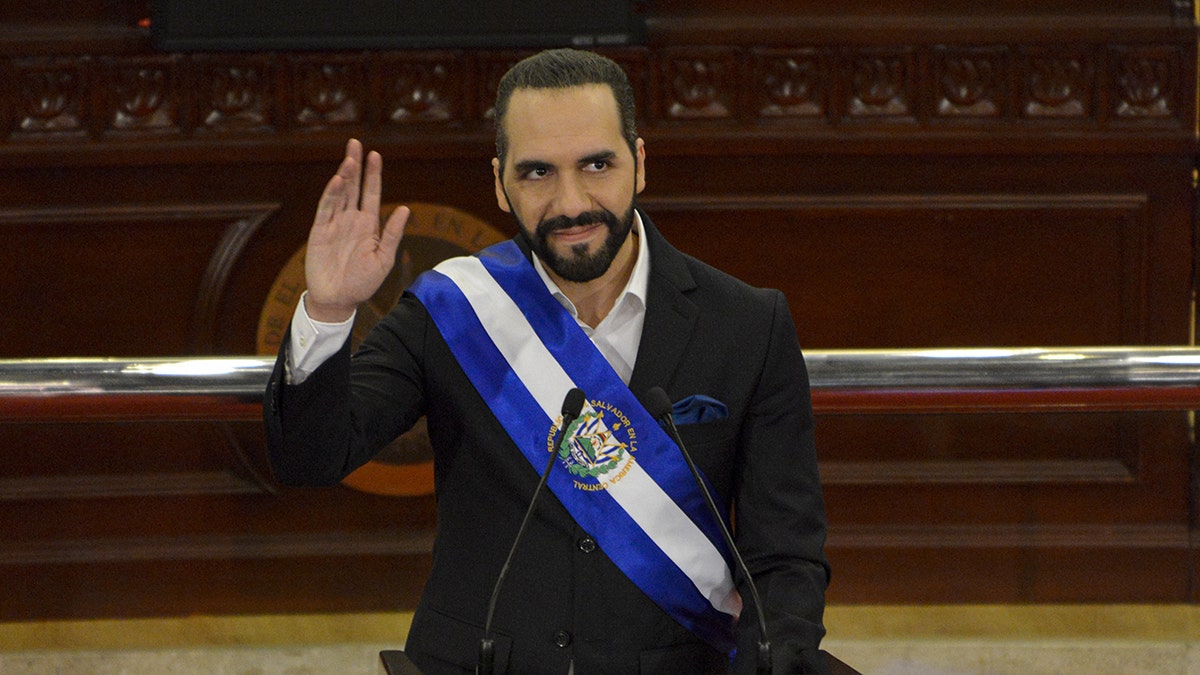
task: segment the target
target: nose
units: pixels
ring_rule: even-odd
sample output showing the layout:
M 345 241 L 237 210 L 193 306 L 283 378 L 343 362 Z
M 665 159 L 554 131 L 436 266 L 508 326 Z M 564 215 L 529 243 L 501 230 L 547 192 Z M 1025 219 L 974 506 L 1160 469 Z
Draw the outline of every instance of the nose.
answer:
M 567 173 L 558 183 L 555 199 L 555 214 L 572 218 L 590 210 L 592 206 L 592 200 L 581 177 L 573 173 Z

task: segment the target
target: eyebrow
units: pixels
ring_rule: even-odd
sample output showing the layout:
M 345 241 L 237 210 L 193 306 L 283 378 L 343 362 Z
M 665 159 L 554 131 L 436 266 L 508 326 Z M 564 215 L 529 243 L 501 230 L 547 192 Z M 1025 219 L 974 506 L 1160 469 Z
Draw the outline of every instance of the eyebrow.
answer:
M 538 169 L 548 169 L 553 167 L 552 163 L 541 160 L 533 159 L 519 161 L 514 164 L 514 170 L 519 174 L 523 174 Z M 596 162 L 603 161 L 611 161 L 617 157 L 617 152 L 610 150 L 603 150 L 584 156 L 578 160 L 578 165 L 582 166 Z
M 514 169 L 518 175 L 527 173 L 537 169 L 547 168 L 551 168 L 551 164 L 547 162 L 539 160 L 524 160 L 514 164 Z
M 616 157 L 616 153 L 611 150 L 605 150 L 585 156 L 579 162 L 580 165 L 584 165 L 602 161 L 611 161 Z

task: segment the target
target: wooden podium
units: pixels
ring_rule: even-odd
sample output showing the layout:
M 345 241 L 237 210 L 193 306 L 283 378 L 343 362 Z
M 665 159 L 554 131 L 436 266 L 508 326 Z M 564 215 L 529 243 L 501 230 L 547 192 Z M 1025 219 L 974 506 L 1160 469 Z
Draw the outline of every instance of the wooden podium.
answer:
M 831 675 L 862 675 L 860 672 L 845 663 L 825 650 L 821 650 L 825 656 L 828 664 Z
M 380 652 L 380 667 L 378 671 L 379 675 L 420 675 L 420 671 L 407 655 L 401 650 L 385 650 Z
M 380 675 L 420 675 L 420 671 L 411 661 L 402 650 L 385 650 L 380 653 Z M 822 654 L 826 657 L 831 675 L 862 675 L 861 673 L 826 651 L 822 650 Z

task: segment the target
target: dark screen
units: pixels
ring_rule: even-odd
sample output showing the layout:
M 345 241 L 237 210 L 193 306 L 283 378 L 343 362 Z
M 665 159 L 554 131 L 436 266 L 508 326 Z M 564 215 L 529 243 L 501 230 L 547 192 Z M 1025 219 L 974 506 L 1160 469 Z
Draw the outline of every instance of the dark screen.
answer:
M 152 5 L 152 31 L 159 49 L 171 50 L 403 49 L 407 48 L 597 46 L 640 43 L 643 23 L 633 10 L 633 0 L 502 0 L 498 1 L 408 0 L 157 0 Z

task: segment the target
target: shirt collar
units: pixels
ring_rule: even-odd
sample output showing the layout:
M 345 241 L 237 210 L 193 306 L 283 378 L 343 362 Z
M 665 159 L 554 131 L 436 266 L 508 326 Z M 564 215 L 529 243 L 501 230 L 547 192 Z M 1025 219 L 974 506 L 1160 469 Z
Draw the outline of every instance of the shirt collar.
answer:
M 643 224 L 639 213 L 634 209 L 634 223 L 638 249 L 635 265 L 624 289 L 615 302 L 610 314 L 630 298 L 639 301 L 643 310 L 646 305 L 650 268 L 649 252 Z M 578 312 L 573 304 L 549 276 L 536 253 L 532 255 L 534 267 L 550 292 L 570 313 L 573 317 L 578 318 Z

